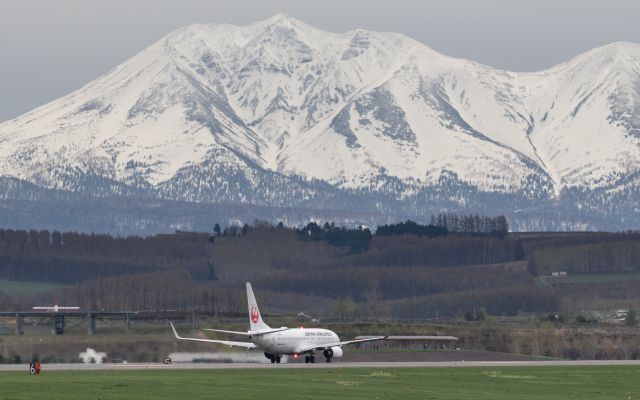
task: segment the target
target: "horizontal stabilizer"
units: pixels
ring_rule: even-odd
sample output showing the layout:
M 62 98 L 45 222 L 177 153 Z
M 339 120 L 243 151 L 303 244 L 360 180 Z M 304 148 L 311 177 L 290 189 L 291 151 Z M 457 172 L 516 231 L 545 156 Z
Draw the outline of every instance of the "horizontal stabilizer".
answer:
M 266 334 L 278 332 L 290 329 L 286 327 L 280 327 L 282 328 L 266 329 L 262 330 L 245 332 L 214 329 L 205 328 L 206 331 L 216 332 L 232 334 L 244 336 L 258 336 Z
M 252 334 L 248 332 L 235 331 L 223 330 L 216 329 L 204 328 L 203 330 L 207 331 L 223 333 L 239 335 L 244 336 L 249 336 Z
M 289 330 L 289 328 L 287 327 L 280 327 L 282 328 L 264 329 L 265 330 L 251 331 L 249 335 L 256 336 L 267 334 L 284 331 Z

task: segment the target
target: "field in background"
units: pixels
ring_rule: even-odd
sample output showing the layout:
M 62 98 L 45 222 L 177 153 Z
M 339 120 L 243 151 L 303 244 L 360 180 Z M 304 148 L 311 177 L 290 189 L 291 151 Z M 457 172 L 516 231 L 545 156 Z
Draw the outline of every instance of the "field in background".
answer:
M 251 226 L 228 228 L 216 234 L 179 232 L 142 238 L 72 233 L 0 230 L 0 278 L 67 285 L 57 290 L 30 294 L 0 294 L 0 311 L 27 310 L 38 304 L 78 305 L 83 310 L 141 311 L 134 323 L 134 331 L 139 332 L 141 319 L 170 319 L 179 324 L 206 320 L 220 329 L 246 330 L 245 281 L 252 281 L 263 314 L 271 326 L 312 326 L 333 327 L 343 338 L 395 330 L 409 334 L 450 334 L 461 338 L 460 348 L 573 359 L 640 359 L 640 337 L 636 328 L 639 316 L 625 311 L 640 308 L 640 234 L 640 232 L 616 233 L 564 233 L 452 234 L 430 238 L 416 233 L 396 235 L 379 234 L 372 236 L 366 229 L 344 230 L 327 224 L 298 230 L 257 221 Z M 107 343 L 102 350 L 117 358 L 144 361 L 164 356 L 168 350 L 161 340 L 132 351 Z M 29 343 L 5 349 L 0 336 L 0 349 L 5 362 L 29 356 Z M 49 335 L 52 321 L 36 321 L 25 320 L 25 335 Z M 98 322 L 98 337 L 111 332 L 116 336 L 124 333 L 123 320 L 110 324 Z M 50 352 L 48 347 L 36 346 L 41 358 L 77 357 L 79 350 Z M 87 335 L 86 319 L 67 321 L 67 334 Z M 0 334 L 10 336 L 15 330 L 15 318 L 0 322 Z M 167 333 L 167 325 L 163 323 L 149 334 Z M 567 277 L 554 281 L 548 277 L 567 273 Z M 24 284 L 32 290 L 40 284 Z M 278 316 L 291 318 L 286 322 L 278 320 Z
M 582 324 L 578 325 L 537 321 L 523 317 L 520 319 L 490 320 L 479 322 L 445 321 L 438 323 L 337 323 L 304 323 L 305 328 L 320 327 L 334 330 L 344 341 L 359 336 L 382 334 L 397 335 L 434 335 L 455 336 L 460 339 L 449 348 L 462 350 L 446 352 L 447 358 L 430 358 L 438 344 L 428 342 L 429 350 L 424 348 L 424 342 L 385 341 L 376 344 L 377 351 L 370 351 L 372 344 L 364 344 L 346 348 L 344 362 L 362 360 L 363 354 L 375 354 L 365 360 L 392 361 L 453 361 L 457 357 L 464 360 L 473 359 L 461 354 L 470 351 L 488 352 L 480 360 L 508 359 L 503 354 L 508 354 L 510 358 L 543 357 L 574 359 L 640 359 L 640 332 L 635 328 L 619 325 Z M 31 319 L 25 319 L 25 335 L 14 335 L 15 318 L 0 319 L 0 329 L 6 333 L 0 336 L 0 363 L 25 363 L 32 354 L 45 363 L 78 362 L 78 354 L 88 348 L 107 353 L 107 362 L 162 362 L 163 358 L 175 352 L 184 353 L 255 353 L 208 343 L 176 341 L 164 320 L 134 320 L 131 333 L 126 334 L 124 320 L 120 318 L 98 320 L 96 336 L 86 335 L 86 319 L 68 320 L 65 335 L 52 335 L 49 320 L 39 321 L 37 327 Z M 246 317 L 234 319 L 217 320 L 205 318 L 197 319 L 195 333 L 190 320 L 173 319 L 179 333 L 185 336 L 229 340 L 238 340 L 235 336 L 202 331 L 201 327 L 230 330 L 243 330 L 247 328 Z M 266 315 L 267 320 L 274 326 L 298 326 L 296 319 Z M 398 360 L 380 354 L 413 353 Z M 255 352 L 258 361 L 266 361 L 261 352 Z
M 27 295 L 51 291 L 65 287 L 65 285 L 54 283 L 22 281 L 4 280 L 0 280 L 0 292 L 6 295 Z
M 502 367 L 410 369 L 347 368 L 305 369 L 303 364 L 299 369 L 291 369 L 197 370 L 65 372 L 47 372 L 46 368 L 40 376 L 12 372 L 0 373 L 0 383 L 3 398 L 28 399 L 41 398 L 44 392 L 50 400 L 61 399 L 68 400 L 94 398 L 98 395 L 103 398 L 170 399 L 182 398 L 197 399 L 223 398 L 246 399 L 281 399 L 287 397 L 302 399 L 335 398 L 382 399 L 492 399 L 580 399 L 636 399 L 640 393 L 636 379 L 640 371 L 640 367 L 606 367 L 602 366 L 558 367 Z
M 412 230 L 396 235 L 397 225 L 373 236 L 367 229 L 346 230 L 326 224 L 297 229 L 256 221 L 253 226 L 229 227 L 216 234 L 180 232 L 143 238 L 51 232 L 0 230 L 0 279 L 53 283 L 67 286 L 54 292 L 19 295 L 11 285 L 12 294 L 0 295 L 0 310 L 27 309 L 36 304 L 74 304 L 86 309 L 198 312 L 207 315 L 238 315 L 246 310 L 242 289 L 246 281 L 252 281 L 264 312 L 294 314 L 301 312 L 322 319 L 427 320 L 444 317 L 459 319 L 484 318 L 488 316 L 514 316 L 524 313 L 563 313 L 565 321 L 593 312 L 640 307 L 640 233 L 453 233 L 443 236 L 420 235 Z M 556 280 L 546 278 L 563 273 L 569 276 Z M 41 287 L 28 285 L 26 291 Z
M 640 273 L 636 272 L 632 272 L 628 273 L 612 273 L 590 274 L 573 275 L 562 277 L 551 277 L 547 278 L 549 282 L 555 285 L 570 284 L 595 284 L 600 283 L 605 284 L 607 283 L 622 282 L 640 280 Z

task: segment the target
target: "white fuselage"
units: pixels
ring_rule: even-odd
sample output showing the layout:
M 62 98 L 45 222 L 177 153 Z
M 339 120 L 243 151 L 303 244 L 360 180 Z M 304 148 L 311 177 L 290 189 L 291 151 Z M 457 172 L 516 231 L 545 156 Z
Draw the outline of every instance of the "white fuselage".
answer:
M 250 338 L 258 347 L 268 353 L 280 355 L 291 355 L 300 354 L 300 349 L 305 349 L 312 348 L 316 346 L 320 347 L 324 345 L 335 344 L 340 341 L 338 335 L 330 330 L 313 328 L 294 328 L 286 330 L 262 335 L 255 335 Z

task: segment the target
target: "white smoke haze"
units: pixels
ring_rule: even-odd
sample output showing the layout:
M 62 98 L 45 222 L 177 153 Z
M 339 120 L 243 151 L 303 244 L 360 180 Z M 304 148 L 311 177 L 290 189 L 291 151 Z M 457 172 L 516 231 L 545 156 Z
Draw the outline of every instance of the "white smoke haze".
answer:
M 168 354 L 173 363 L 211 362 L 216 363 L 270 363 L 270 360 L 265 357 L 263 353 L 253 352 L 240 353 L 226 352 L 199 352 L 195 353 L 183 352 L 176 352 Z M 282 360 L 283 364 L 287 362 L 287 357 L 283 355 Z
M 80 352 L 79 357 L 83 363 L 91 363 L 102 364 L 106 358 L 107 353 L 103 352 L 98 352 L 91 348 L 87 348 L 85 352 Z

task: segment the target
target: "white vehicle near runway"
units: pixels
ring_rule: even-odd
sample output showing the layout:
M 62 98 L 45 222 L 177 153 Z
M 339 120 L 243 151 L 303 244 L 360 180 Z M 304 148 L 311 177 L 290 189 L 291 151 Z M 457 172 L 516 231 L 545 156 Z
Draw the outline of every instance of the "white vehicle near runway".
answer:
M 186 340 L 215 343 L 249 349 L 260 349 L 272 363 L 280 363 L 282 355 L 291 355 L 295 357 L 305 355 L 305 363 L 315 363 L 315 352 L 321 352 L 328 364 L 334 358 L 340 358 L 343 354 L 342 346 L 359 343 L 386 340 L 389 336 L 371 336 L 345 341 L 341 341 L 336 333 L 330 330 L 318 328 L 290 328 L 286 327 L 274 328 L 269 327 L 263 320 L 250 283 L 246 282 L 250 330 L 245 332 L 211 329 L 204 329 L 210 331 L 232 334 L 247 337 L 251 342 L 241 342 L 209 339 L 189 338 L 179 336 L 172 322 L 171 326 L 176 338 L 180 340 Z M 430 340 L 439 340 L 439 336 L 432 336 Z M 451 337 L 441 337 L 446 341 Z

